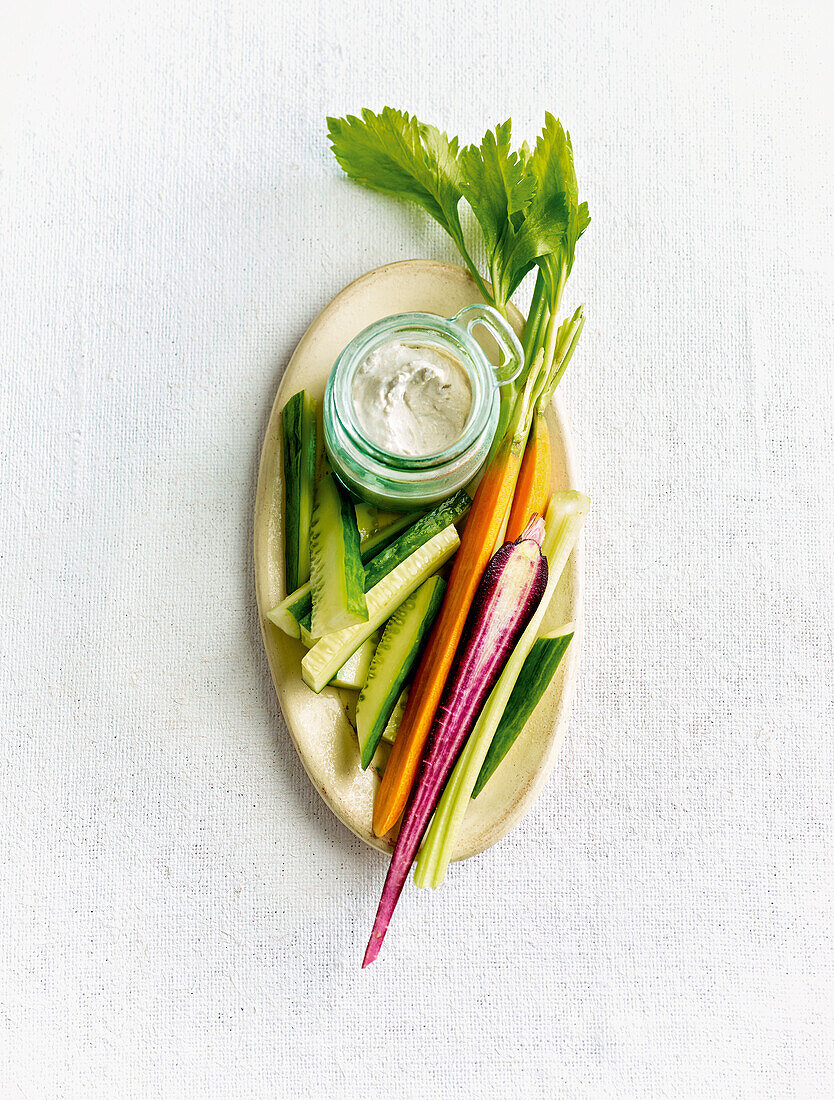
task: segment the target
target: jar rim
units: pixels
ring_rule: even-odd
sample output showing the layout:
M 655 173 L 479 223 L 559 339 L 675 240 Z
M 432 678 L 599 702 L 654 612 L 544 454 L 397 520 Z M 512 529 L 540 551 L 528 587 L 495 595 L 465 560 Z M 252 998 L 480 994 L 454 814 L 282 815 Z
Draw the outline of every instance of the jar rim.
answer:
M 439 315 L 417 311 L 388 316 L 367 326 L 349 342 L 336 359 L 326 384 L 323 409 L 324 445 L 335 474 L 358 495 L 387 507 L 407 510 L 426 507 L 470 483 L 479 472 L 487 456 L 499 418 L 499 382 L 489 357 L 467 327 Z M 393 340 L 433 346 L 454 357 L 465 371 L 472 391 L 472 405 L 462 432 L 448 447 L 432 454 L 418 456 L 396 455 L 372 442 L 359 427 L 353 403 L 353 382 L 357 370 L 371 350 Z

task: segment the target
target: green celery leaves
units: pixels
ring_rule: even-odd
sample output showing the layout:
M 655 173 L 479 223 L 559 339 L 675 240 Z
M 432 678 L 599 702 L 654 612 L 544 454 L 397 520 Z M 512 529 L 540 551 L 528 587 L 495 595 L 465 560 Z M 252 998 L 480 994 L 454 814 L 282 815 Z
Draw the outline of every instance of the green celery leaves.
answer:
M 535 199 L 526 217 L 546 231 L 548 227 L 562 226 L 561 240 L 543 256 L 542 266 L 548 286 L 552 312 L 558 309 L 562 288 L 573 266 L 576 243 L 590 222 L 587 203 L 578 204 L 578 187 L 575 172 L 570 136 L 552 114 L 546 112 L 544 129 L 538 139 L 528 166 L 536 181 Z
M 546 113 L 544 129 L 531 153 L 526 141 L 517 151 L 511 148 L 511 124 L 509 120 L 486 133 L 481 143 L 459 149 L 459 141 L 405 113 L 385 106 L 379 114 L 363 108 L 361 117 L 327 118 L 328 134 L 336 160 L 350 178 L 366 187 L 415 202 L 443 227 L 455 243 L 488 300 L 502 309 L 537 261 L 544 270 L 551 305 L 558 304 L 561 289 L 573 263 L 576 242 L 589 223 L 587 203 L 579 203 L 570 137 L 551 113 Z M 466 248 L 458 210 L 461 197 L 468 203 L 481 229 L 493 292 L 490 295 Z
M 539 250 L 535 237 L 530 233 L 525 214 L 536 192 L 536 180 L 526 168 L 526 157 L 511 150 L 511 124 L 510 120 L 485 134 L 480 146 L 470 145 L 460 152 L 460 163 L 462 174 L 461 189 L 481 228 L 487 253 L 494 298 L 497 304 L 505 305 L 546 245 Z
M 327 118 L 328 134 L 336 160 L 351 179 L 371 189 L 407 199 L 418 204 L 445 229 L 459 247 L 466 251 L 457 209 L 461 196 L 457 138 L 450 139 L 436 128 L 420 124 L 413 116 L 385 106 L 378 115 L 364 108 L 361 119 L 351 115 L 343 119 Z
M 590 222 L 587 203 L 580 204 L 570 136 L 552 114 L 546 112 L 544 128 L 531 152 L 526 142 L 513 151 L 510 120 L 488 130 L 480 144 L 459 148 L 459 141 L 401 111 L 386 107 L 378 114 L 363 108 L 360 117 L 328 118 L 328 134 L 336 160 L 350 178 L 366 187 L 415 202 L 442 226 L 454 242 L 486 301 L 503 311 L 526 274 L 537 264 L 540 270 L 523 339 L 526 356 L 526 367 L 512 387 L 502 391 L 502 414 L 497 439 L 509 424 L 510 410 L 525 387 L 529 370 L 537 363 L 536 397 L 546 404 L 572 354 L 584 320 L 581 309 L 564 325 L 559 327 L 558 314 L 564 285 L 573 265 L 576 243 Z M 487 261 L 491 291 L 468 252 L 459 215 L 461 198 L 469 205 L 480 230 Z

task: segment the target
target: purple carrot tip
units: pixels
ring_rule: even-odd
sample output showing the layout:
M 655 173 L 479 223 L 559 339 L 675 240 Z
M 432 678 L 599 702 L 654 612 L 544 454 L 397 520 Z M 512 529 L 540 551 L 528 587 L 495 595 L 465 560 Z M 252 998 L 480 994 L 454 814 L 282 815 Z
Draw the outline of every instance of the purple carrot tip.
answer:
M 366 948 L 362 964 L 362 970 L 375 961 L 378 956 L 384 936 L 384 932 L 380 934 L 374 930 Z
M 542 517 L 534 513 L 522 533 L 516 541 L 521 542 L 527 540 L 531 540 L 541 547 L 545 532 L 545 524 Z

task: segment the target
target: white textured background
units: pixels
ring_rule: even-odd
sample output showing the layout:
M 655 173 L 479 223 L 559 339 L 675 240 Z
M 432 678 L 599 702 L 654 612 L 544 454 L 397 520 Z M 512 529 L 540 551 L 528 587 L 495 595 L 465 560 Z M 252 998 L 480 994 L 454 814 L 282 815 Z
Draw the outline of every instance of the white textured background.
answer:
M 834 1093 L 834 835 L 832 317 L 832 23 L 828 3 L 590 4 L 313 0 L 296 3 L 15 3 L 3 29 L 0 213 L 0 438 L 2 659 L 0 663 L 0 1091 L 4 1097 L 832 1097 Z M 593 513 L 587 529 L 587 628 L 577 701 L 561 763 L 533 812 L 505 843 L 453 871 L 436 896 L 407 891 L 379 964 L 358 970 L 384 872 L 383 859 L 352 838 L 318 801 L 294 755 L 277 709 L 255 620 L 250 532 L 259 447 L 276 386 L 295 343 L 320 308 L 354 276 L 393 258 L 454 256 L 426 218 L 346 184 L 326 148 L 324 116 L 390 102 L 471 139 L 508 114 L 532 138 L 548 106 L 570 126 L 593 225 L 581 243 L 565 306 L 585 300 L 590 320 L 564 386 Z

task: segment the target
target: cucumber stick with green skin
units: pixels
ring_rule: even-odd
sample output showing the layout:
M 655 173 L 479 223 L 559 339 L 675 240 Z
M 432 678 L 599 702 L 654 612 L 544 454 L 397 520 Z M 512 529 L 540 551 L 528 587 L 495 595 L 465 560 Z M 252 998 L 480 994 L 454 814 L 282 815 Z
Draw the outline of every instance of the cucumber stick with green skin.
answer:
M 307 581 L 310 575 L 310 530 L 313 506 L 316 465 L 316 402 L 303 390 L 292 396 L 282 410 L 283 464 L 285 491 L 285 573 L 286 590 L 291 591 Z
M 450 525 L 455 524 L 467 514 L 472 502 L 465 490 L 461 490 L 423 515 L 409 526 L 391 543 L 367 564 L 367 578 L 368 588 L 372 587 L 394 568 L 407 559 L 412 553 Z
M 404 684 L 411 673 L 421 652 L 428 633 L 438 613 L 446 586 L 442 578 L 433 576 L 419 587 L 393 614 L 387 624 L 372 661 L 366 682 L 360 693 L 356 711 L 356 724 L 361 756 L 361 768 L 366 769 L 370 763 L 396 705 Z
M 311 584 L 309 580 L 288 594 L 277 606 L 267 613 L 267 618 L 286 633 L 293 637 L 299 638 L 299 623 L 306 619 L 309 630 L 309 619 L 312 607 L 312 595 Z M 413 517 L 406 515 L 399 515 L 396 520 L 360 541 L 360 551 L 363 563 L 366 564 L 377 555 L 405 528 L 413 523 Z
M 363 546 L 367 540 L 401 519 L 409 520 L 409 515 L 385 510 L 363 501 L 355 501 L 355 508 L 358 528 Z
M 356 502 L 355 509 L 358 530 L 360 537 L 360 541 L 363 541 L 376 532 L 378 528 L 377 518 L 378 510 L 375 506 L 367 504 L 363 502 Z
M 315 692 L 320 692 L 357 648 L 426 580 L 441 568 L 459 548 L 460 539 L 453 524 L 449 524 L 446 528 L 415 550 L 409 557 L 381 579 L 366 595 L 369 620 L 320 638 L 304 657 L 301 665 L 303 681 Z
M 512 746 L 532 714 L 553 678 L 573 636 L 573 629 L 541 636 L 535 642 L 523 665 L 491 743 L 472 792 L 472 799 L 478 795 Z
M 379 639 L 379 635 L 376 631 L 350 656 L 343 666 L 339 669 L 330 682 L 330 686 L 360 691 L 367 678 Z
M 359 535 L 354 507 L 347 494 L 340 490 L 333 476 L 328 474 L 317 483 L 315 495 L 315 504 L 310 534 L 312 613 L 311 632 L 316 638 L 367 621 L 368 613 L 365 596 L 365 570 L 361 559 Z
M 400 514 L 384 526 L 362 537 L 362 531 L 360 527 L 360 546 L 363 563 L 367 564 L 370 560 L 380 553 L 398 534 L 414 522 L 414 516 L 407 514 Z M 357 517 L 359 514 L 359 509 L 357 505 Z
M 365 587 L 367 592 L 395 568 L 438 533 L 461 518 L 471 506 L 471 500 L 463 489 L 424 515 L 404 531 L 379 554 L 369 562 L 366 568 Z M 308 628 L 314 637 L 322 637 L 305 616 L 300 625 L 301 629 Z
M 471 505 L 471 499 L 464 490 L 460 490 L 447 500 L 414 521 L 380 552 L 367 561 L 365 580 L 366 591 L 370 590 L 383 577 L 421 546 L 450 524 L 458 523 L 467 513 Z M 301 599 L 295 600 L 299 594 L 292 594 L 268 614 L 268 618 L 287 633 L 299 637 L 299 626 L 311 633 L 311 622 L 308 617 L 310 608 L 303 609 Z

